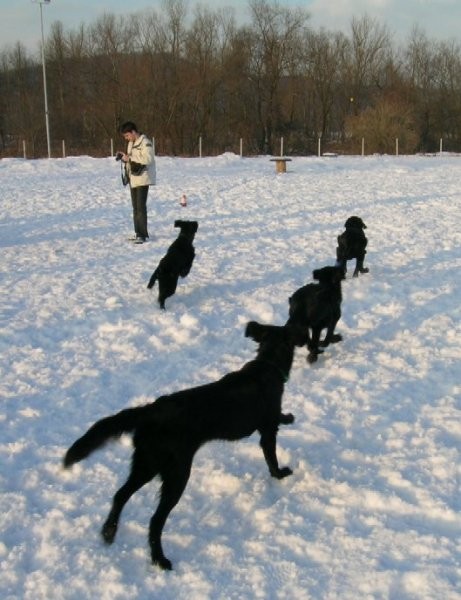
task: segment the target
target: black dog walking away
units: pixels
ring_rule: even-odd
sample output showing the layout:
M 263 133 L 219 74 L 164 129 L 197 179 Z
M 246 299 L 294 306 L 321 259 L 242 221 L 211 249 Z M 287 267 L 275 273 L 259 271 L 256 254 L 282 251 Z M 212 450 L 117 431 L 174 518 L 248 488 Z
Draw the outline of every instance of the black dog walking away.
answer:
M 341 314 L 342 293 L 341 282 L 345 276 L 341 267 L 333 266 L 327 266 L 313 271 L 313 278 L 319 283 L 310 283 L 298 289 L 289 299 L 289 318 L 287 323 L 295 324 L 305 329 L 307 336 L 307 345 L 309 352 L 307 359 L 310 364 L 317 361 L 318 354 L 322 353 L 320 346 L 325 347 L 332 343 L 336 343 L 342 340 L 342 335 L 334 333 Z M 325 337 L 321 342 L 320 337 L 322 329 L 327 329 Z
M 279 424 L 291 424 L 295 418 L 290 414 L 283 414 L 281 406 L 284 384 L 291 369 L 295 347 L 306 344 L 306 335 L 296 327 L 267 325 L 249 322 L 245 334 L 259 344 L 256 358 L 243 366 L 240 370 L 226 375 L 218 381 L 164 396 L 145 406 L 127 409 L 98 421 L 68 449 L 64 459 L 64 466 L 68 467 L 85 458 L 111 438 L 116 438 L 126 431 L 133 434 L 134 450 L 130 475 L 125 483 L 114 496 L 112 506 L 101 532 L 106 543 L 113 543 L 116 534 L 120 515 L 125 504 L 134 493 L 158 474 L 162 482 L 158 506 L 150 521 L 149 538 L 152 562 L 164 569 L 171 569 L 171 562 L 164 556 L 161 540 L 162 532 L 168 516 L 181 497 L 189 479 L 194 455 L 200 447 L 212 440 L 238 440 L 258 431 L 263 454 L 271 475 L 279 480 L 293 473 L 289 467 L 279 468 L 276 451 L 276 440 Z

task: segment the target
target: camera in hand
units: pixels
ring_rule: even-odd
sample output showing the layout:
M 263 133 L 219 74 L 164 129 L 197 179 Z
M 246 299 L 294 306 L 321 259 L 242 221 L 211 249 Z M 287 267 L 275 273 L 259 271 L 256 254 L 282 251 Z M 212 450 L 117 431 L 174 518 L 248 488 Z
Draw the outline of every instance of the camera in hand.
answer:
M 115 158 L 116 161 L 120 161 L 122 159 L 123 155 L 123 153 L 121 152 L 117 152 Z

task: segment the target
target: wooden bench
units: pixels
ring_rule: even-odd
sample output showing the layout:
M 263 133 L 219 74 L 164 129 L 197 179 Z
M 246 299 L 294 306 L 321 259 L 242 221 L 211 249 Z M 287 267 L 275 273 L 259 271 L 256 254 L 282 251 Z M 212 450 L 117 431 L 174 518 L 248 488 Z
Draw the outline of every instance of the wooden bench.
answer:
M 277 173 L 286 173 L 286 163 L 292 160 L 289 158 L 284 157 L 280 156 L 282 157 L 271 158 L 270 160 L 274 162 L 275 162 L 276 170 Z

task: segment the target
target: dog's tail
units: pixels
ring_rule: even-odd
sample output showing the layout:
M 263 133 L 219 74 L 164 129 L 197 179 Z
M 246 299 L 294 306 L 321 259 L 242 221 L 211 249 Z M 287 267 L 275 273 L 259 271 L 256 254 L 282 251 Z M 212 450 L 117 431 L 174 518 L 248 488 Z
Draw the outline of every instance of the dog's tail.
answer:
M 152 289 L 154 286 L 158 278 L 158 268 L 156 268 L 151 277 L 147 286 L 148 289 Z
M 114 415 L 102 419 L 93 424 L 84 435 L 75 441 L 66 453 L 63 462 L 64 467 L 67 468 L 89 456 L 92 452 L 96 450 L 113 438 L 119 437 L 123 433 L 132 432 L 141 422 L 145 422 L 148 413 L 151 408 L 151 405 L 144 406 L 126 409 Z

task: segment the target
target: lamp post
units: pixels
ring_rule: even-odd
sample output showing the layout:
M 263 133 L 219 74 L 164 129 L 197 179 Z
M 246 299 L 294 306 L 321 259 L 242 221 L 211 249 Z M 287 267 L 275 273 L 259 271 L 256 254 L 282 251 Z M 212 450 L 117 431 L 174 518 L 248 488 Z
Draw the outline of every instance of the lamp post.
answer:
M 40 8 L 41 34 L 41 38 L 42 42 L 41 47 L 42 60 L 43 80 L 44 97 L 45 115 L 46 130 L 47 144 L 48 158 L 52 158 L 51 157 L 50 133 L 48 108 L 47 89 L 46 75 L 45 52 L 44 34 L 43 27 L 43 17 L 42 4 L 49 4 L 51 0 L 31 0 L 34 2 L 39 4 Z

